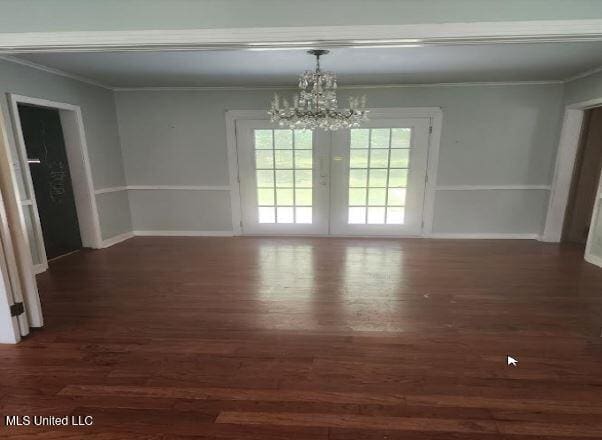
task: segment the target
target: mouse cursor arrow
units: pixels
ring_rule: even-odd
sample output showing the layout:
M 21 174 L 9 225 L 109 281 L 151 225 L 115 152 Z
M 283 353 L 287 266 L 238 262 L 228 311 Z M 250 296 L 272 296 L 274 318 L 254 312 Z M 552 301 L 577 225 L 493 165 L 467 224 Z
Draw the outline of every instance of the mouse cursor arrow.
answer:
M 518 362 L 516 359 L 508 355 L 507 358 L 507 365 L 509 366 L 511 365 L 515 367 L 517 366 Z

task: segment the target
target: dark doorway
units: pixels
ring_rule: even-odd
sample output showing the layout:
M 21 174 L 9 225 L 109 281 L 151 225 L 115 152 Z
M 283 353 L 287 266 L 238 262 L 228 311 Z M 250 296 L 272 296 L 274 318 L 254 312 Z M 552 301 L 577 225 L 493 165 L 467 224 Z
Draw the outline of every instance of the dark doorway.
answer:
M 20 104 L 18 107 L 28 159 L 43 236 L 47 258 L 51 259 L 80 249 L 82 245 L 74 196 L 60 117 L 59 110 Z
M 595 108 L 585 112 L 582 133 L 576 158 L 574 171 L 564 224 L 562 241 L 582 244 L 586 243 L 590 227 L 597 190 L 602 168 L 602 108 Z

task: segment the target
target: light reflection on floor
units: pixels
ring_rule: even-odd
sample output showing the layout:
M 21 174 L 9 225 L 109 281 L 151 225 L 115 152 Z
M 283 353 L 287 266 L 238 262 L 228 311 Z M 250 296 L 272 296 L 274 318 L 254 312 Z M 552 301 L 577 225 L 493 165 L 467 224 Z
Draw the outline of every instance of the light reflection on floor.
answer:
M 381 246 L 377 243 L 364 243 L 360 242 L 348 243 L 332 240 L 332 251 L 327 254 L 314 252 L 313 244 L 302 244 L 279 241 L 262 243 L 258 248 L 257 265 L 257 325 L 264 329 L 329 331 L 336 328 L 357 331 L 390 331 L 403 329 L 393 316 L 399 313 L 400 302 L 398 296 L 403 276 L 402 251 L 396 246 Z M 287 314 L 287 319 L 279 319 L 282 314 Z

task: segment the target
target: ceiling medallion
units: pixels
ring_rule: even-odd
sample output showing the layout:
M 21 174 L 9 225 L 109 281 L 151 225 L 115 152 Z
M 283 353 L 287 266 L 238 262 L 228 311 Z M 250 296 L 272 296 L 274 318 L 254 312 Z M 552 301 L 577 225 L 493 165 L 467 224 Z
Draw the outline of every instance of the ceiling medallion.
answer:
M 336 74 L 332 72 L 323 72 L 320 67 L 320 57 L 329 53 L 329 50 L 308 50 L 309 54 L 316 56 L 316 71 L 305 71 L 299 78 L 299 85 L 300 93 L 295 95 L 291 104 L 285 99 L 281 100 L 276 93 L 267 114 L 271 115 L 271 121 L 283 126 L 287 126 L 292 129 L 320 129 L 332 131 L 340 129 L 359 127 L 362 122 L 367 121 L 366 98 L 349 97 L 349 108 L 343 109 L 338 109 L 336 91 L 337 87 Z

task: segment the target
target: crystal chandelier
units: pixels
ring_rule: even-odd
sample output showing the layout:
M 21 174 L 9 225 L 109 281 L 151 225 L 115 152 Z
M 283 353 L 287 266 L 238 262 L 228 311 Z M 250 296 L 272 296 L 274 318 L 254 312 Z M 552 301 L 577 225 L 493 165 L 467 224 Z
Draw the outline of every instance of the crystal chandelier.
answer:
M 336 93 L 337 84 L 335 73 L 322 71 L 320 67 L 320 57 L 330 52 L 326 50 L 308 50 L 309 54 L 316 56 L 316 71 L 306 71 L 300 75 L 299 82 L 300 93 L 294 95 L 292 105 L 285 99 L 281 100 L 276 93 L 267 114 L 271 115 L 271 121 L 283 126 L 287 126 L 292 129 L 314 129 L 319 128 L 332 131 L 344 128 L 358 127 L 360 123 L 367 120 L 366 97 L 359 98 L 355 97 L 349 97 L 349 108 L 343 109 L 338 109 Z

